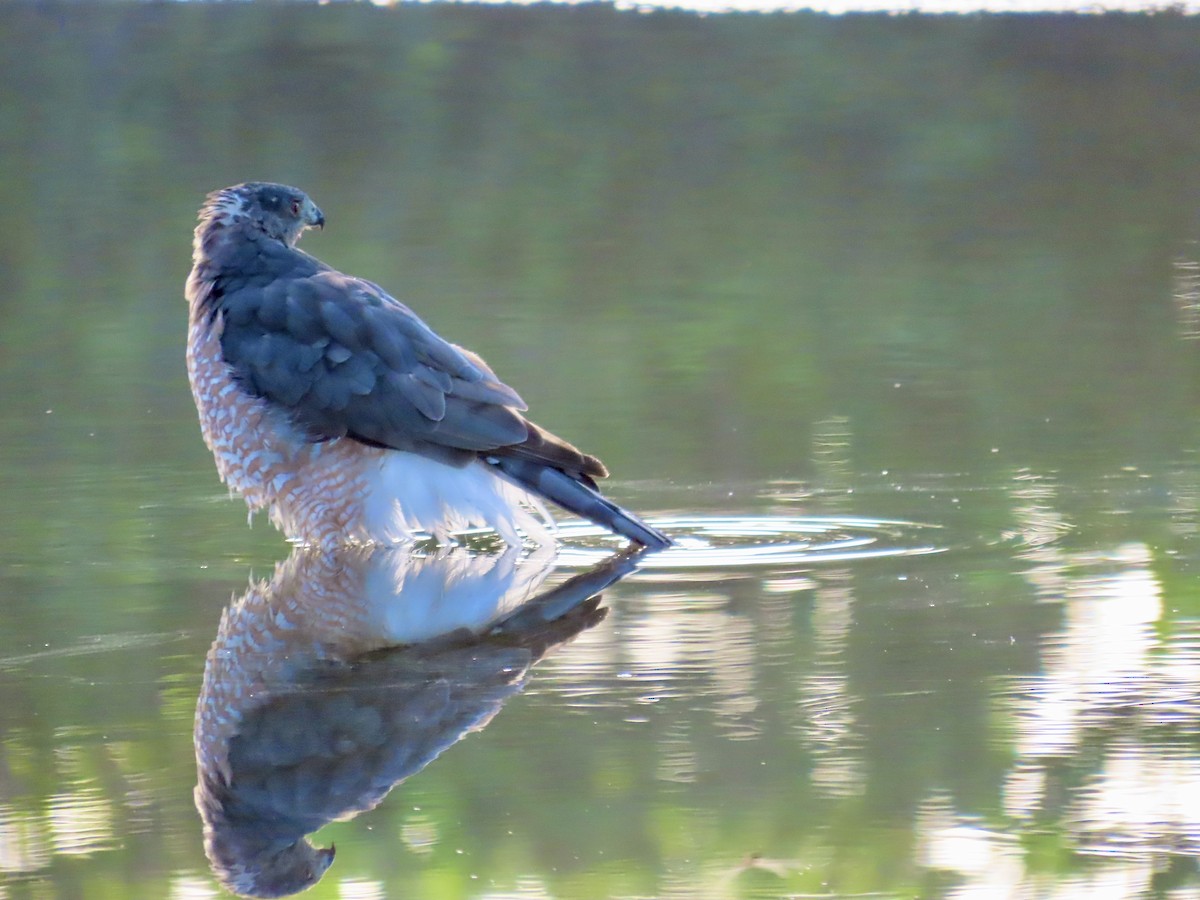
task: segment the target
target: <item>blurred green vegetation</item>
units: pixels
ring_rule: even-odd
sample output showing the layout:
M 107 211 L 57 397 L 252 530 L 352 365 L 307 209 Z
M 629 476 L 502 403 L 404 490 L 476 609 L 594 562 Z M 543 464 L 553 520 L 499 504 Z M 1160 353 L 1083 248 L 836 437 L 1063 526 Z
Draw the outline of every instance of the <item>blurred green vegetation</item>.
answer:
M 818 656 L 805 592 L 773 619 L 757 576 L 722 584 L 731 620 L 782 655 L 754 661 L 762 694 L 789 699 L 764 711 L 758 740 L 729 741 L 709 706 L 711 671 L 682 678 L 681 698 L 646 711 L 634 686 L 594 707 L 571 708 L 552 692 L 522 698 L 377 811 L 328 832 L 349 832 L 332 875 L 384 879 L 392 891 L 430 898 L 476 895 L 538 870 L 553 896 L 697 895 L 734 870 L 735 897 L 838 891 L 936 895 L 942 886 L 914 862 L 913 811 L 932 789 L 949 791 L 964 809 L 1003 823 L 999 782 L 1013 755 L 992 689 L 997 679 L 1037 668 L 1037 638 L 1055 626 L 1056 608 L 1034 602 L 1007 537 L 1024 526 L 1006 486 L 1018 468 L 1058 473 L 1053 501 L 1081 553 L 1137 538 L 1150 546 L 1172 616 L 1200 614 L 1193 548 L 1200 479 L 1184 461 L 1195 441 L 1196 346 L 1181 337 L 1173 264 L 1196 256 L 1200 145 L 1200 21 L 1175 15 L 921 17 L 632 13 L 603 5 L 514 7 L 23 2 L 0 5 L 0 425 L 0 593 L 0 803 L 29 815 L 30 846 L 56 846 L 46 830 L 55 797 L 85 783 L 109 798 L 119 847 L 81 856 L 58 852 L 1 886 L 5 897 L 184 897 L 178 878 L 209 884 L 190 795 L 190 721 L 204 656 L 224 601 L 285 551 L 277 534 L 225 498 L 199 434 L 183 368 L 184 300 L 194 214 L 207 190 L 250 179 L 285 180 L 309 191 L 330 220 L 304 247 L 340 268 L 379 281 L 451 339 L 479 350 L 530 403 L 538 421 L 605 458 L 620 496 L 636 490 L 649 510 L 768 506 L 751 486 L 775 479 L 855 491 L 850 511 L 951 523 L 955 557 L 905 594 L 892 567 L 860 573 L 854 636 L 842 650 L 864 741 L 864 795 L 820 797 L 807 779 L 820 749 L 797 739 L 796 682 Z M 659 778 L 658 727 L 678 729 L 695 754 L 697 779 L 683 786 Z M 1084 865 L 1057 832 L 1025 834 L 1047 870 L 1066 873 Z M 405 826 L 429 821 L 440 839 L 427 855 L 396 849 Z M 842 422 L 846 442 L 832 468 L 813 450 L 825 422 Z M 738 864 L 754 852 L 802 859 L 784 878 Z M 24 825 L 0 821 L 10 861 Z M 617 602 L 656 597 L 623 585 Z M 984 635 L 962 653 L 961 634 Z
M 1070 466 L 1087 446 L 1105 458 L 1139 458 L 1188 439 L 1195 364 L 1175 336 L 1171 264 L 1194 236 L 1200 121 L 1200 23 L 1176 15 L 976 17 L 630 14 L 607 7 L 318 6 L 34 3 L 0 8 L 0 126 L 7 221 L 0 262 L 9 279 L 0 306 L 5 345 L 0 413 L 28 438 L 5 455 L 21 471 L 60 463 L 202 461 L 181 370 L 181 290 L 194 211 L 207 190 L 256 177 L 304 186 L 328 212 L 330 228 L 305 246 L 342 268 L 377 279 L 455 339 L 481 350 L 548 424 L 601 453 L 621 478 L 807 477 L 810 423 L 832 414 L 852 417 L 857 464 L 928 471 L 986 463 L 990 447 Z

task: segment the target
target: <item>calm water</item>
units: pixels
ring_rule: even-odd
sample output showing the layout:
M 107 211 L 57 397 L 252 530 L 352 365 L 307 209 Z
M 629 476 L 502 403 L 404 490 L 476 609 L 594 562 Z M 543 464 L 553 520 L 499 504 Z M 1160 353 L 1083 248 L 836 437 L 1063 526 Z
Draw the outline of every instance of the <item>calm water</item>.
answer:
M 0 261 L 0 773 L 0 898 L 227 897 L 221 882 L 279 890 L 301 886 L 337 856 L 308 897 L 333 898 L 1200 897 L 1200 487 L 1196 339 L 1200 334 L 1200 23 L 1184 18 L 707 17 L 574 9 L 191 6 L 0 7 L 0 194 L 6 211 Z M 304 246 L 333 264 L 387 285 L 450 338 L 481 351 L 547 426 L 603 457 L 614 472 L 610 492 L 680 538 L 672 552 L 628 559 L 605 537 L 565 522 L 560 553 L 499 554 L 485 535 L 454 551 L 420 548 L 330 559 L 293 550 L 222 491 L 200 439 L 181 359 L 193 213 L 207 190 L 254 177 L 292 182 L 311 192 L 330 222 Z

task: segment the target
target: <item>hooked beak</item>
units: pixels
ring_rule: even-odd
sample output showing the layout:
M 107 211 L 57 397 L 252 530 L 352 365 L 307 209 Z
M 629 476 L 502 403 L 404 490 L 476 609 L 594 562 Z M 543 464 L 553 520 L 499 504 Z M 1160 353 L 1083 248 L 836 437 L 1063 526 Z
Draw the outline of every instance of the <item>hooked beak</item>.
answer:
M 336 845 L 332 844 L 327 848 L 318 848 L 317 851 L 318 858 L 323 868 L 322 871 L 328 868 L 334 860 L 336 849 Z
M 321 210 L 314 204 L 309 201 L 305 216 L 305 222 L 308 227 L 314 227 L 323 230 L 325 223 L 325 218 Z

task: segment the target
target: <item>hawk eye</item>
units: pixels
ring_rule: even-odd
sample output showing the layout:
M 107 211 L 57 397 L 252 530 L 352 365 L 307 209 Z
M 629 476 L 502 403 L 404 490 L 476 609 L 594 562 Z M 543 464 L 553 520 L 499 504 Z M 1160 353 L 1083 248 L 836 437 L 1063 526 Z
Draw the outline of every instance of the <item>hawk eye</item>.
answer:
M 292 198 L 290 205 L 291 215 L 299 215 L 301 208 L 301 201 L 297 198 Z

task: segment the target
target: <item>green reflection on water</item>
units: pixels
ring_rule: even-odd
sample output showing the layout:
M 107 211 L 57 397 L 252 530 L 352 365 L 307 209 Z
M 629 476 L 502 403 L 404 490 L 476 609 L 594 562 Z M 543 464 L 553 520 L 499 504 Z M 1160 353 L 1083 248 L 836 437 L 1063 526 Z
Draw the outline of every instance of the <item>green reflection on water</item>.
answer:
M 631 15 L 593 6 L 571 9 L 144 6 L 0 7 L 0 196 L 6 215 L 0 250 L 0 480 L 8 514 L 0 522 L 0 873 L 9 896 L 204 896 L 213 889 L 191 800 L 191 714 L 222 605 L 285 553 L 278 535 L 225 499 L 200 439 L 182 367 L 183 281 L 195 208 L 207 190 L 254 177 L 296 182 L 330 217 L 307 249 L 395 291 L 449 337 L 481 351 L 547 426 L 603 457 L 617 476 L 614 494 L 649 512 L 876 516 L 945 525 L 947 553 L 914 560 L 637 576 L 610 593 L 610 619 L 543 665 L 526 695 L 373 813 L 327 829 L 339 845 L 338 868 L 313 896 L 337 896 L 339 878 L 414 896 L 764 896 L 825 892 L 941 895 L 997 874 L 1083 893 L 1124 880 L 1132 894 L 1195 885 L 1196 822 L 1170 798 L 1194 793 L 1195 534 L 1200 482 L 1192 459 L 1195 371 L 1194 259 L 1200 23 L 1174 16 L 975 18 Z

